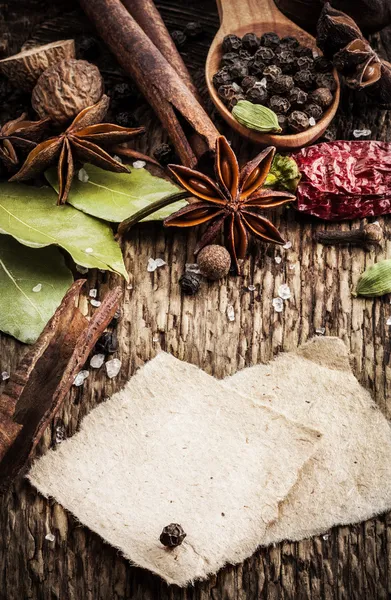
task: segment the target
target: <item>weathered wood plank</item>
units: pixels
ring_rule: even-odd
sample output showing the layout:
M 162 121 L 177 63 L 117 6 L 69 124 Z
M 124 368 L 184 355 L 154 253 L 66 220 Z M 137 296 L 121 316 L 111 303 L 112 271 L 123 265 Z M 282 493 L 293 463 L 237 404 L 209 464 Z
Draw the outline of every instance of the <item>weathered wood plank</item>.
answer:
M 141 224 L 133 230 L 124 244 L 126 263 L 134 290 L 124 289 L 123 315 L 118 325 L 122 371 L 117 379 L 110 381 L 100 372 L 92 372 L 82 389 L 73 389 L 51 430 L 46 433 L 40 451 L 55 443 L 57 426 L 63 428 L 68 436 L 74 433 L 89 410 L 119 388 L 137 368 L 161 349 L 194 363 L 220 378 L 246 366 L 268 360 L 277 352 L 294 348 L 324 325 L 327 334 L 340 336 L 351 347 L 356 375 L 371 389 L 378 403 L 387 416 L 391 415 L 390 390 L 390 345 L 386 321 L 391 311 L 388 300 L 354 300 L 349 292 L 367 263 L 390 255 L 391 243 L 366 255 L 360 249 L 326 248 L 313 243 L 312 235 L 324 225 L 286 213 L 275 219 L 283 233 L 292 243 L 292 250 L 286 251 L 254 244 L 242 278 L 229 278 L 220 284 L 205 283 L 196 298 L 180 297 L 177 283 L 186 262 L 191 262 L 197 234 L 162 230 L 161 224 Z M 317 539 L 262 549 L 238 567 L 229 566 L 208 581 L 186 590 L 168 587 L 151 574 L 132 567 L 112 548 L 79 524 L 58 505 L 43 499 L 24 481 L 19 481 L 9 495 L 0 502 L 0 599 L 69 600 L 289 600 L 344 600 L 383 599 L 391 597 L 391 538 L 390 514 L 357 526 L 336 528 Z M 14 51 L 38 30 L 39 36 L 54 39 L 58 34 L 55 27 L 38 25 L 48 19 L 61 17 L 62 28 L 78 22 L 78 31 L 89 30 L 88 24 L 78 14 L 76 4 L 14 0 L 5 6 L 1 30 L 8 28 L 9 47 Z M 185 47 L 184 58 L 200 83 L 207 45 L 217 26 L 216 8 L 211 0 L 160 0 L 159 5 L 170 28 L 174 29 L 197 17 L 205 24 L 206 37 Z M 375 139 L 388 139 L 391 131 L 390 114 L 384 111 L 374 111 L 360 102 L 349 93 L 345 95 L 337 123 L 339 137 L 351 138 L 353 129 L 369 126 Z M 149 108 L 142 104 L 135 117 L 150 127 L 139 148 L 151 152 L 165 137 Z M 13 370 L 25 348 L 5 336 L 0 336 L 0 369 Z M 274 313 L 271 303 L 281 282 L 289 283 L 293 295 L 282 314 Z M 118 280 L 111 275 L 89 273 L 89 286 L 98 288 L 101 296 Z M 166 259 L 168 266 L 151 274 L 146 271 L 148 257 L 159 257 Z M 244 158 L 255 150 L 232 138 L 235 147 Z M 229 304 L 234 305 L 236 318 L 233 324 L 227 320 L 226 309 Z M 379 219 L 390 239 L 391 220 Z M 49 530 L 56 536 L 55 543 L 44 539 Z M 244 290 L 251 283 L 257 286 L 256 293 Z M 277 255 L 282 255 L 281 265 L 274 262 Z M 67 15 L 76 10 L 76 18 Z

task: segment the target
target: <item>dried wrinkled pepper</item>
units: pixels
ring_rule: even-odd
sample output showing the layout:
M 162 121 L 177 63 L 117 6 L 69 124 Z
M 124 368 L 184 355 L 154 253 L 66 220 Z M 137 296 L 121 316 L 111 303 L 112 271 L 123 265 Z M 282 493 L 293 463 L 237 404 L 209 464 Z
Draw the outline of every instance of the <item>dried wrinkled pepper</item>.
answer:
M 295 208 L 299 211 L 327 220 L 334 221 L 377 216 L 391 212 L 391 143 L 375 141 L 337 141 L 328 143 L 323 143 L 305 148 L 293 155 L 302 177 L 296 191 L 297 201 Z

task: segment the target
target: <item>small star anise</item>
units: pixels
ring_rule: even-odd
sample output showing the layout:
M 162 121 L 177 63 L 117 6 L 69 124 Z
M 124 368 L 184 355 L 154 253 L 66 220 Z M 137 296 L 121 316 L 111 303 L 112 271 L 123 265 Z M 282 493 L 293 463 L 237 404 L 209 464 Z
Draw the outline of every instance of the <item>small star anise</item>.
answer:
M 14 120 L 9 121 L 0 128 L 0 159 L 5 165 L 7 169 L 11 169 L 17 166 L 19 162 L 17 150 L 19 149 L 23 151 L 29 152 L 36 147 L 37 143 L 42 137 L 51 119 L 47 118 L 37 121 L 32 121 L 26 120 L 27 114 L 24 112 L 21 116 Z
M 58 161 L 59 198 L 57 204 L 64 204 L 68 197 L 75 170 L 75 159 L 83 163 L 91 163 L 103 169 L 116 172 L 128 172 L 127 167 L 123 164 L 109 155 L 101 146 L 109 148 L 128 141 L 136 135 L 144 131 L 144 128 L 126 128 L 107 123 L 100 123 L 107 111 L 110 99 L 104 95 L 98 103 L 81 111 L 70 125 L 66 131 L 55 137 L 42 142 L 31 151 L 21 169 L 9 181 L 24 181 L 32 178 L 44 171 Z
M 261 188 L 270 169 L 275 152 L 275 147 L 268 147 L 240 170 L 234 153 L 225 137 L 221 136 L 217 139 L 215 163 L 216 182 L 204 174 L 181 165 L 169 165 L 169 168 L 181 185 L 200 201 L 190 201 L 188 205 L 168 217 L 163 223 L 167 226 L 189 227 L 209 223 L 207 228 L 196 248 L 195 254 L 214 239 L 224 224 L 226 244 L 230 252 L 238 273 L 240 272 L 239 261 L 246 256 L 248 245 L 248 234 L 250 233 L 265 241 L 280 244 L 285 243 L 281 235 L 271 222 L 259 214 L 259 209 L 266 209 L 282 205 L 295 200 L 295 196 L 286 192 L 280 192 L 266 188 Z

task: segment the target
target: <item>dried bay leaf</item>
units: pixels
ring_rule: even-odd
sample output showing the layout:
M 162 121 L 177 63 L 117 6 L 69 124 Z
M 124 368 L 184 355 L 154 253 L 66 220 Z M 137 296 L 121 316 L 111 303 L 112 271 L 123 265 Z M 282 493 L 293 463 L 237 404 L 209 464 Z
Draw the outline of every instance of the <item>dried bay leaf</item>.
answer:
M 57 198 L 51 188 L 40 188 L 14 183 L 1 183 L 0 188 L 0 232 L 11 235 L 21 243 L 34 248 L 38 248 L 54 244 L 60 246 L 70 253 L 74 261 L 78 264 L 88 268 L 96 268 L 115 271 L 128 279 L 120 248 L 115 240 L 111 227 L 95 218 L 77 210 L 70 205 L 56 206 Z
M 32 249 L 20 244 L 10 236 L 0 234 L 0 330 L 13 336 L 24 343 L 34 343 L 60 304 L 64 295 L 73 282 L 72 274 L 65 265 L 64 258 L 58 248 L 48 248 Z
M 179 192 L 180 188 L 165 179 L 153 176 L 145 168 L 137 169 L 129 167 L 131 173 L 113 173 L 89 164 L 85 164 L 84 169 L 88 176 L 88 180 L 84 182 L 75 177 L 68 198 L 67 202 L 79 210 L 107 221 L 120 222 L 130 217 L 152 203 Z M 142 220 L 163 220 L 177 210 L 188 204 L 183 200 L 169 205 L 150 215 Z M 58 193 L 57 169 L 49 169 L 45 174 L 46 179 Z

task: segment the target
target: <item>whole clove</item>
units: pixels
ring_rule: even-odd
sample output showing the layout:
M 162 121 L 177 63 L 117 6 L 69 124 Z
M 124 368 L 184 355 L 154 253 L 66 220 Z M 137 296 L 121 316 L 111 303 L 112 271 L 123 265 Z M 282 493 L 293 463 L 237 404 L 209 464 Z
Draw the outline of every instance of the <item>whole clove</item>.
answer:
M 185 272 L 179 280 L 180 287 L 183 294 L 191 296 L 196 294 L 200 287 L 202 277 L 199 273 Z
M 329 231 L 323 231 L 315 233 L 315 240 L 324 245 L 342 245 L 346 244 L 359 246 L 369 251 L 373 245 L 379 245 L 383 239 L 383 232 L 380 226 L 376 223 L 372 223 L 360 228 L 346 231 L 337 230 Z

